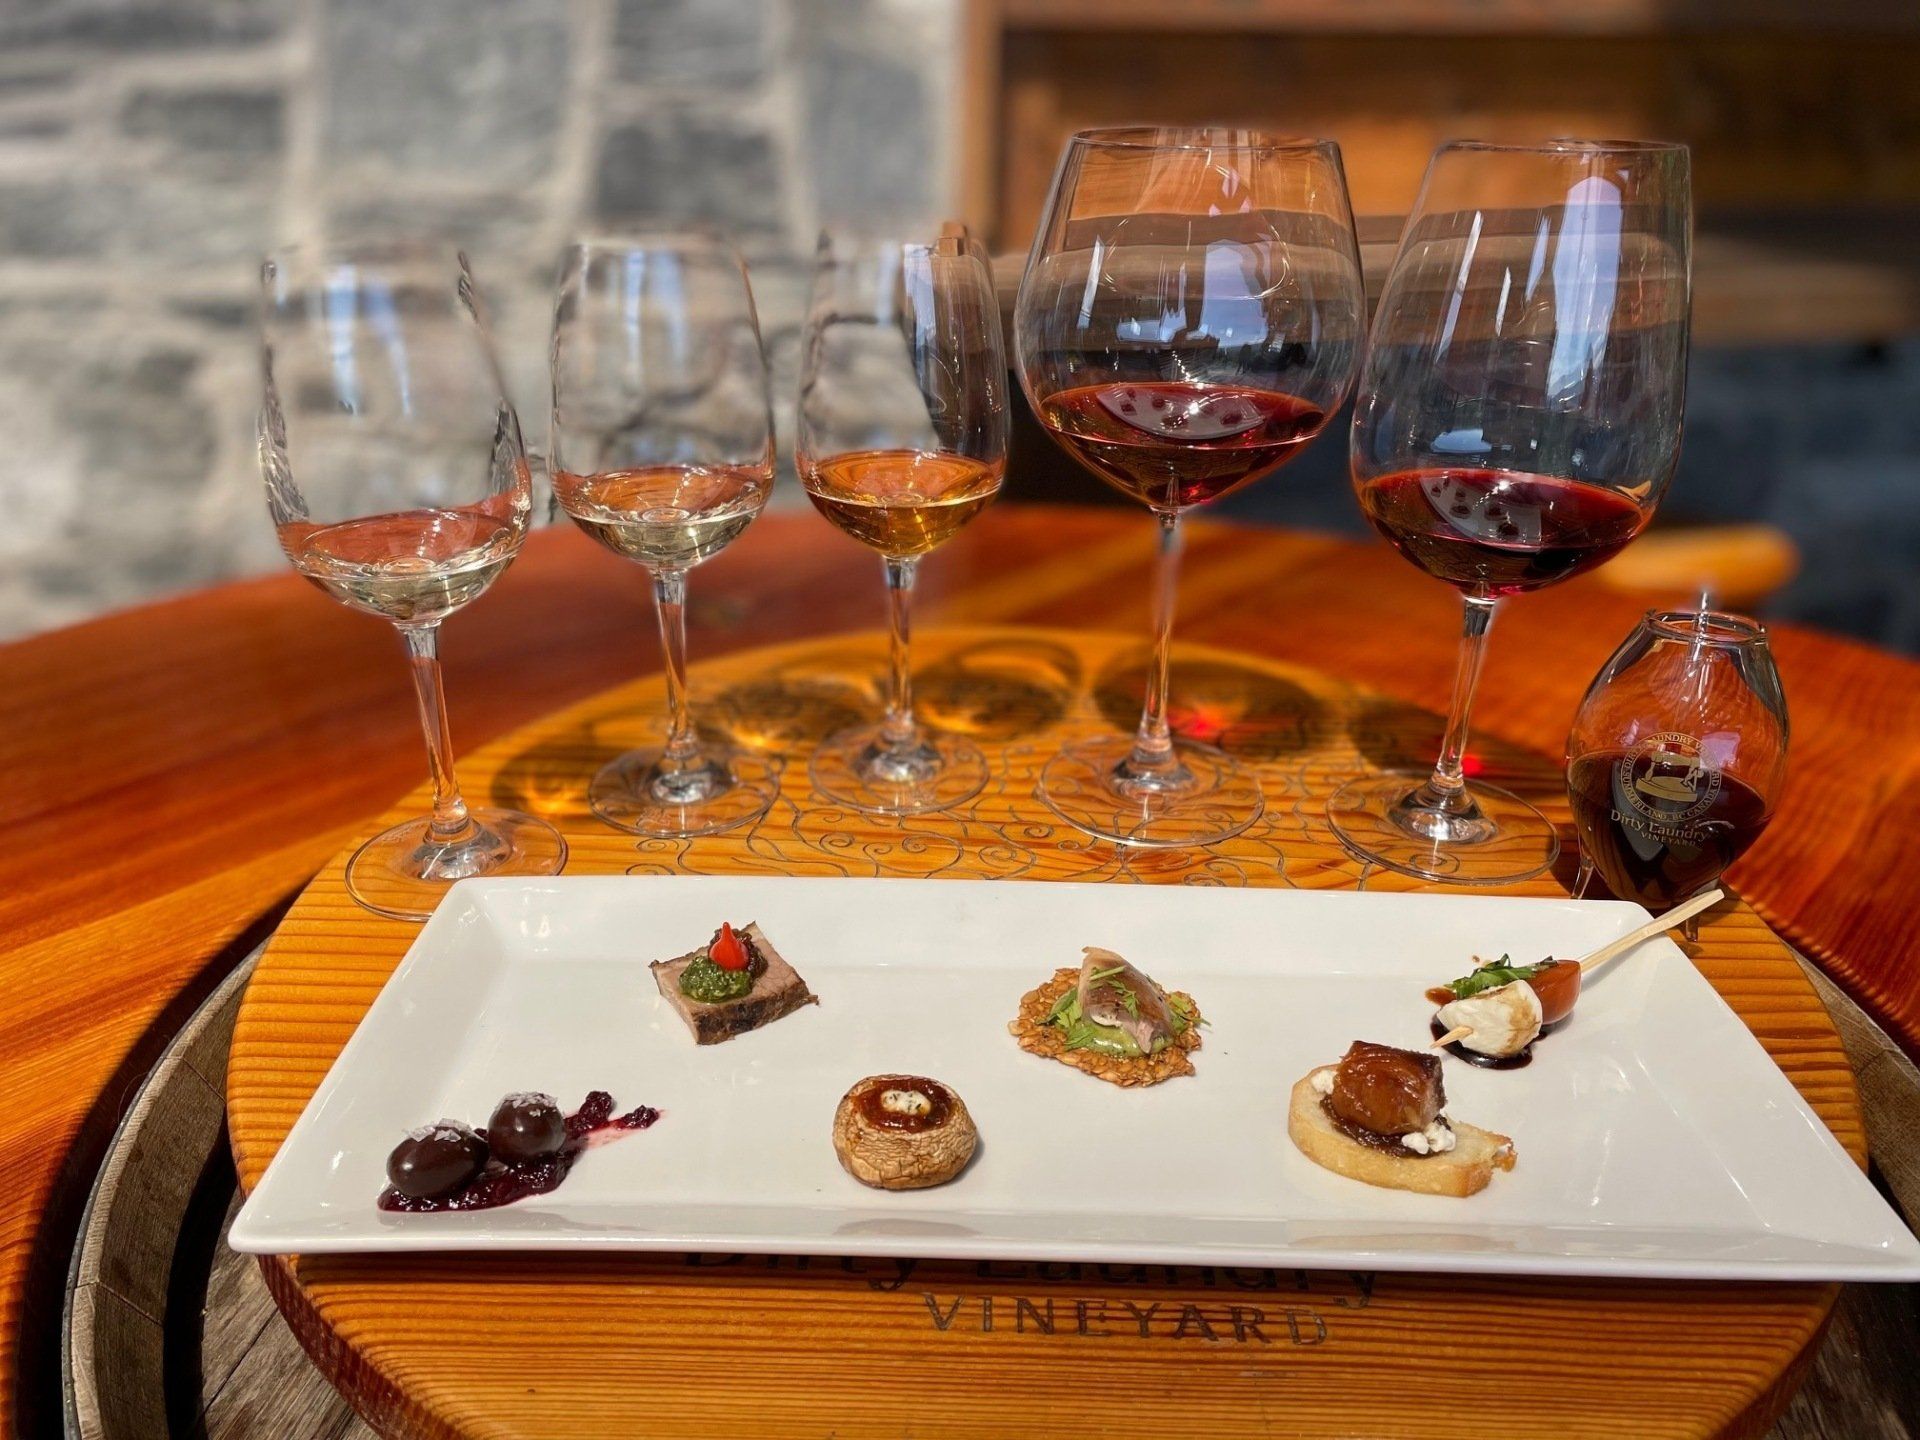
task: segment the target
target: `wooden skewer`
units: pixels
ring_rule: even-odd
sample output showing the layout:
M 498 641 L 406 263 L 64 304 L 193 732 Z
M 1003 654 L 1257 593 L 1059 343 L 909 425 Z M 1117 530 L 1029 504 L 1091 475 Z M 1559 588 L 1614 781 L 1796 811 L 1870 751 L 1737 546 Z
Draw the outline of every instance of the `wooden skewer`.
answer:
M 1599 948 L 1580 961 L 1583 978 L 1599 966 L 1649 940 L 1665 933 L 1724 898 L 1724 892 L 1717 887 L 1676 907 L 1636 930 Z
M 1442 1048 L 1458 1041 L 1473 1033 L 1473 1026 L 1459 1026 L 1449 1031 L 1432 1041 L 1430 1048 Z

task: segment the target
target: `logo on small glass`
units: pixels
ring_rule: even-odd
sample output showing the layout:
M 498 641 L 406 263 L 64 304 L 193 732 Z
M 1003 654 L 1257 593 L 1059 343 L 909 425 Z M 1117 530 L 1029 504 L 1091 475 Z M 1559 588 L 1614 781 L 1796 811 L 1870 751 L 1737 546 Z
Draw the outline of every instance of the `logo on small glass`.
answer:
M 1718 796 L 1722 785 L 1722 772 L 1703 757 L 1699 738 L 1679 732 L 1658 732 L 1645 737 L 1618 761 L 1614 790 L 1637 814 L 1663 828 L 1681 825 L 1708 809 Z

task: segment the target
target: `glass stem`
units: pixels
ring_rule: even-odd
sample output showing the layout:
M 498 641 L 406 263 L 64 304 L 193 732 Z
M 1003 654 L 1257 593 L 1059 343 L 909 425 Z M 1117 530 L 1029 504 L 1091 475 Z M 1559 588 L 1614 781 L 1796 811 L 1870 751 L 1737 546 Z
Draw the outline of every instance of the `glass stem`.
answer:
M 1434 771 L 1412 802 L 1416 807 L 1454 814 L 1470 813 L 1477 808 L 1466 788 L 1462 763 L 1468 742 L 1471 710 L 1485 658 L 1487 637 L 1494 617 L 1497 601 L 1479 597 L 1466 597 L 1463 628 L 1446 732 Z
M 455 773 L 438 650 L 438 624 L 402 626 L 402 637 L 407 650 L 426 747 L 435 803 L 429 832 L 433 840 L 442 844 L 457 844 L 471 837 L 476 829 L 461 795 Z
M 913 715 L 910 666 L 910 601 L 917 576 L 918 558 L 889 558 L 884 561 L 887 582 L 890 638 L 890 678 L 885 714 L 880 727 L 881 740 L 888 749 L 901 750 L 913 746 L 918 738 L 918 728 Z
M 1179 767 L 1167 718 L 1171 648 L 1182 537 L 1177 512 L 1155 512 L 1160 525 L 1153 586 L 1153 650 L 1141 720 L 1125 769 L 1134 777 L 1171 776 Z
M 1597 871 L 1591 858 L 1583 854 L 1580 859 L 1577 874 L 1570 892 L 1572 899 L 1584 899 L 1588 890 L 1592 884 Z
M 686 574 L 685 570 L 662 570 L 651 573 L 663 655 L 669 711 L 669 730 L 662 754 L 662 768 L 670 771 L 684 768 L 698 757 L 700 748 L 693 723 L 686 676 L 686 625 L 685 620 Z

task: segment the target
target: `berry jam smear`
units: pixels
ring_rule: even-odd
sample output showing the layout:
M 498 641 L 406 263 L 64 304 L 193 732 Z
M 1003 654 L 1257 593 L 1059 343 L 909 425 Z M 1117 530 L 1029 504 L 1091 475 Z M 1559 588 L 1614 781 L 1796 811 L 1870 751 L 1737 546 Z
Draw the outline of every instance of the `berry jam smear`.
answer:
M 615 1116 L 613 1096 L 598 1089 L 589 1093 L 577 1110 L 566 1118 L 567 1143 L 557 1154 L 528 1162 L 512 1163 L 490 1158 L 476 1177 L 450 1193 L 420 1198 L 407 1196 L 390 1185 L 383 1189 L 375 1202 L 382 1211 L 409 1213 L 461 1212 L 496 1208 L 555 1190 L 565 1180 L 579 1156 L 598 1142 L 619 1137 L 617 1133 L 644 1130 L 656 1123 L 663 1112 L 647 1104 Z

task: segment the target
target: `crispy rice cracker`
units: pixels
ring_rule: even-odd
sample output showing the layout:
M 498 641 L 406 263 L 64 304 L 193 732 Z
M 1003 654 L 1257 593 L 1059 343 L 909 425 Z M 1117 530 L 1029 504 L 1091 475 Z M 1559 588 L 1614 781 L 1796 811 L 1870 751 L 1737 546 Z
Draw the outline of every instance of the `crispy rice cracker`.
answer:
M 1063 1030 L 1045 1020 L 1055 1003 L 1078 984 L 1079 967 L 1057 969 L 1053 977 L 1021 998 L 1018 1016 L 1007 1027 L 1023 1050 L 1064 1063 L 1109 1083 L 1125 1087 L 1153 1085 L 1169 1079 L 1195 1073 L 1188 1053 L 1200 1048 L 1202 1016 L 1192 997 L 1182 992 L 1167 992 L 1181 1001 L 1191 1019 L 1186 1029 L 1162 1050 L 1150 1056 L 1120 1057 L 1089 1049 L 1067 1049 Z

